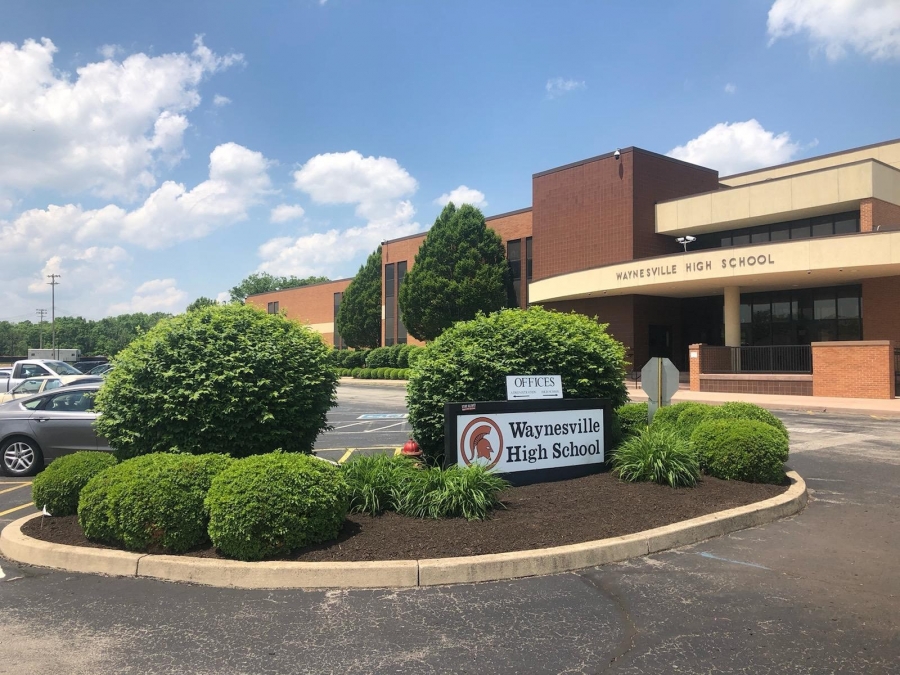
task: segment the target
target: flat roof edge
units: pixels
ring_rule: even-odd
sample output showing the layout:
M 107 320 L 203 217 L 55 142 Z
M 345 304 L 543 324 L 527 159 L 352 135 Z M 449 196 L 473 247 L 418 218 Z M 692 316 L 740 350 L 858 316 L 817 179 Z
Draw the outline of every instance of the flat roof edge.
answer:
M 638 153 L 662 159 L 718 175 L 718 171 L 713 169 L 665 155 L 634 146 L 619 149 L 620 154 L 634 153 Z M 614 156 L 615 151 L 613 151 L 560 166 L 536 173 L 532 174 L 533 179 L 548 175 L 556 172 L 566 170 Z
M 824 154 L 771 166 L 721 177 L 720 180 L 726 180 L 786 167 L 828 158 L 850 153 L 893 144 L 900 143 L 900 137 L 894 139 L 857 147 Z
M 315 284 L 307 284 L 300 286 L 296 286 L 258 293 L 250 294 L 246 296 L 247 298 L 256 297 L 273 293 L 278 293 L 288 291 L 297 290 L 305 288 L 310 288 L 348 281 L 352 281 L 354 277 L 346 277 L 348 278 L 337 279 L 314 283 Z
M 521 214 L 532 211 L 534 207 L 527 207 L 502 213 L 495 215 L 485 217 L 485 221 L 488 221 L 505 217 L 508 217 Z

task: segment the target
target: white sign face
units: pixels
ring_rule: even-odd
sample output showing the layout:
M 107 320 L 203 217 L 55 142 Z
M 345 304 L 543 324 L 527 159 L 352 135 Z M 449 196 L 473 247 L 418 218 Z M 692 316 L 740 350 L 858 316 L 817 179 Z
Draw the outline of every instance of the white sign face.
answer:
M 561 378 L 559 375 L 540 375 L 526 376 L 512 375 L 506 377 L 507 400 L 552 399 L 559 399 L 563 398 Z
M 457 431 L 457 465 L 464 467 L 474 463 L 502 473 L 566 467 L 604 462 L 604 413 L 602 409 L 578 410 L 501 413 L 487 413 L 458 416 Z

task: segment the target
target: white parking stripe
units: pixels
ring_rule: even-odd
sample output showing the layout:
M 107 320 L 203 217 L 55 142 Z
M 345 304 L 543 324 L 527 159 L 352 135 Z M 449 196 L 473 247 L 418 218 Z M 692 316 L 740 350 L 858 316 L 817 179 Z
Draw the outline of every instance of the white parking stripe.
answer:
M 384 430 L 393 427 L 405 425 L 407 421 L 403 421 L 397 423 L 386 426 L 373 429 L 366 430 L 362 433 L 370 433 Z

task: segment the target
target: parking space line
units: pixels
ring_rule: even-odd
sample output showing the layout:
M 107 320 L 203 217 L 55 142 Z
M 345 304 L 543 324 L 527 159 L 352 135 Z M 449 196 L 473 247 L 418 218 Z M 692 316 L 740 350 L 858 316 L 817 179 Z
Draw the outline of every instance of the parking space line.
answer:
M 26 487 L 31 485 L 31 482 L 27 482 L 29 483 L 25 483 L 17 485 L 16 487 L 8 488 L 4 490 L 0 490 L 0 495 L 19 489 Z
M 18 506 L 4 511 L 0 512 L 0 517 L 26 508 L 33 507 L 33 505 L 30 501 L 29 503 Z
M 407 423 L 405 420 L 403 421 L 374 429 L 365 430 L 363 433 L 371 433 L 385 430 L 394 427 L 403 425 Z
M 355 450 L 355 448 L 348 448 L 338 461 L 338 464 L 342 464 L 352 455 Z

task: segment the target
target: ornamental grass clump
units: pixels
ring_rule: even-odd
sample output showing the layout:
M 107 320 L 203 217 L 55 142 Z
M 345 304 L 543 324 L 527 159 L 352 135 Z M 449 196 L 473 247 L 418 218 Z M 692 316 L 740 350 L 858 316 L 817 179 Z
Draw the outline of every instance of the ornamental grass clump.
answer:
M 45 508 L 53 516 L 68 516 L 77 514 L 79 495 L 84 486 L 95 476 L 116 463 L 115 457 L 108 452 L 84 451 L 65 456 L 55 460 L 42 472 L 35 477 L 32 486 L 32 497 L 35 507 L 40 510 Z
M 276 452 L 237 460 L 215 478 L 206 499 L 206 506 L 209 511 L 209 535 L 214 545 L 226 556 L 246 561 L 258 560 L 333 539 L 339 535 L 349 508 L 350 489 L 340 468 L 318 458 L 301 454 Z
M 371 456 L 363 456 L 348 462 L 340 467 L 349 487 L 351 512 L 365 513 L 374 516 L 388 510 L 394 510 L 393 492 L 411 472 L 415 472 L 419 470 L 413 460 L 407 457 L 380 454 Z
M 464 468 L 455 466 L 444 469 L 436 467 L 425 468 L 403 475 L 392 496 L 397 512 L 412 517 L 433 519 L 463 517 L 470 521 L 486 519 L 494 509 L 502 505 L 498 494 L 510 484 L 498 475 L 491 473 L 482 466 L 473 465 Z
M 677 433 L 668 429 L 656 429 L 651 426 L 628 438 L 617 449 L 612 461 L 615 473 L 623 480 L 629 482 L 650 481 L 673 487 L 690 487 L 695 486 L 700 475 L 700 466 L 696 455 Z

